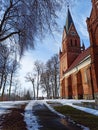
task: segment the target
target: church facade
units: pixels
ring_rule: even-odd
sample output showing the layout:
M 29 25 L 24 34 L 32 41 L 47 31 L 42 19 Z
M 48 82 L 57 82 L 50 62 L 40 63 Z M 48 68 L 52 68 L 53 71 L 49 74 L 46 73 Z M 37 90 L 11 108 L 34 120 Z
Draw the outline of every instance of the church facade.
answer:
M 84 44 L 83 42 L 81 46 L 79 35 L 75 27 L 71 14 L 69 8 L 68 11 L 66 21 L 66 23 L 64 27 L 62 39 L 62 47 L 59 53 L 60 63 L 60 94 L 62 98 L 64 98 L 71 99 L 69 98 L 78 99 L 93 99 L 97 97 L 98 97 L 98 0 L 92 0 L 92 8 L 91 13 L 89 18 L 87 18 L 87 24 L 90 40 L 90 47 L 86 49 Z

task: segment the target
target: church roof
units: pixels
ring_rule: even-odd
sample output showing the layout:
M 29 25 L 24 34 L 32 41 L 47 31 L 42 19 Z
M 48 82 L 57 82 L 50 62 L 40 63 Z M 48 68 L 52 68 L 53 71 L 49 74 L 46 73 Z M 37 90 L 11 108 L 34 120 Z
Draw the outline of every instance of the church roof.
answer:
M 66 26 L 66 31 L 68 32 L 71 25 L 71 24 L 75 25 L 74 24 L 70 11 L 68 7 L 67 20 L 66 18 L 66 23 L 65 28 Z
M 80 54 L 76 59 L 71 65 L 65 72 L 64 74 L 68 72 L 78 65 L 79 64 L 87 57 L 90 55 L 90 47 L 88 48 L 84 51 L 81 53 Z

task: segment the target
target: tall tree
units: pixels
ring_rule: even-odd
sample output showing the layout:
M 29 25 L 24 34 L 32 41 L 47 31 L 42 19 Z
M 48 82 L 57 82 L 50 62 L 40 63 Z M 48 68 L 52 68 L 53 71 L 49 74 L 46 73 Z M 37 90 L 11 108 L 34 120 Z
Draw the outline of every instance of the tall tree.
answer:
M 42 37 L 43 32 L 50 31 L 56 26 L 56 24 L 55 20 L 57 16 L 56 13 L 57 10 L 61 10 L 60 9 L 64 3 L 67 4 L 68 0 L 1 0 L 0 3 L 0 9 L 2 10 L 0 13 L 0 43 L 3 41 L 7 40 L 9 38 L 13 38 L 14 37 L 19 45 L 20 49 L 20 54 L 22 54 L 24 50 L 29 48 L 30 47 L 34 48 L 34 42 L 36 38 Z M 69 0 L 72 1 L 74 0 Z
M 59 89 L 59 61 L 58 54 L 55 54 L 51 59 L 51 60 L 53 71 L 52 76 L 53 74 L 52 78 L 53 76 L 54 84 L 54 98 L 57 98 L 59 95 L 58 91 Z
M 36 98 L 35 89 L 35 85 L 34 83 L 35 79 L 35 75 L 29 72 L 28 72 L 25 77 L 27 82 L 31 82 L 33 87 L 33 96 L 34 100 Z
M 51 88 L 49 80 L 50 82 L 50 74 L 48 70 L 46 70 L 42 72 L 40 80 L 41 87 L 44 93 L 46 93 L 47 98 L 49 99 L 51 96 Z
M 11 90 L 13 83 L 13 79 L 19 67 L 19 64 L 16 59 L 13 59 L 11 62 L 11 64 L 9 70 L 9 100 L 11 95 Z
M 55 98 L 59 97 L 59 59 L 57 54 L 56 54 L 47 61 L 45 66 L 44 69 L 43 73 L 41 75 L 41 87 L 43 90 L 43 91 L 47 93 L 47 97 L 50 98 L 51 97 Z
M 14 59 L 14 55 L 16 55 L 13 49 L 13 48 L 6 46 L 6 44 L 2 44 L 1 42 L 0 47 L 0 91 L 2 88 L 2 98 L 3 100 L 4 90 L 5 92 L 6 83 L 11 82 L 9 83 L 10 85 L 10 89 L 11 91 L 12 82 L 14 74 L 15 74 L 18 67 L 15 66 L 18 66 L 18 63 L 16 59 Z
M 4 77 L 6 77 L 5 80 L 7 77 L 6 76 L 9 74 L 7 74 L 8 72 L 8 68 L 9 58 L 10 52 L 8 48 L 7 49 L 6 45 L 0 44 L 0 91 L 3 85 L 4 79 Z
M 36 94 L 38 95 L 36 95 L 38 100 L 39 95 L 39 91 L 40 83 L 40 76 L 42 72 L 43 67 L 43 63 L 41 63 L 41 62 L 37 60 L 37 61 L 34 62 L 34 68 L 36 76 L 36 81 L 37 79 L 36 86 L 36 92 L 37 90 Z

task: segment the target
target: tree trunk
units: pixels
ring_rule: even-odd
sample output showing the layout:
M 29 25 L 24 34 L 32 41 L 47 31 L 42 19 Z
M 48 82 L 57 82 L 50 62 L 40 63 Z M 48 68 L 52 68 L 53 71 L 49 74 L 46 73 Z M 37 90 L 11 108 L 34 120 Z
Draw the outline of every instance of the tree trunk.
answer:
M 37 85 L 37 98 L 38 100 L 39 92 L 39 72 L 38 74 Z
M 33 91 L 34 101 L 35 99 L 35 91 L 34 80 L 32 82 L 33 87 Z
M 4 98 L 4 93 L 6 84 L 7 78 L 7 74 L 5 77 L 4 85 L 3 83 L 3 88 L 1 96 L 1 99 L 3 102 Z
M 0 90 L 1 90 L 3 82 L 3 80 L 4 72 L 2 72 L 0 85 Z
M 10 80 L 9 93 L 9 100 L 11 100 L 11 96 L 10 98 L 11 94 L 11 90 L 12 84 L 13 75 L 13 71 L 12 71 Z

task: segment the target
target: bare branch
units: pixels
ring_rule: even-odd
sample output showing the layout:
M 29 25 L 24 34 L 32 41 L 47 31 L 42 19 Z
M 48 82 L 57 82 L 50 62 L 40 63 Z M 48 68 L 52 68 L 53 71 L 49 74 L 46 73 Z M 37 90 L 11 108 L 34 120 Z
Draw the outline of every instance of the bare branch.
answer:
M 5 40 L 15 34 L 19 34 L 19 30 L 18 32 L 12 32 L 6 36 L 2 38 L 0 38 L 0 42 L 4 41 Z

